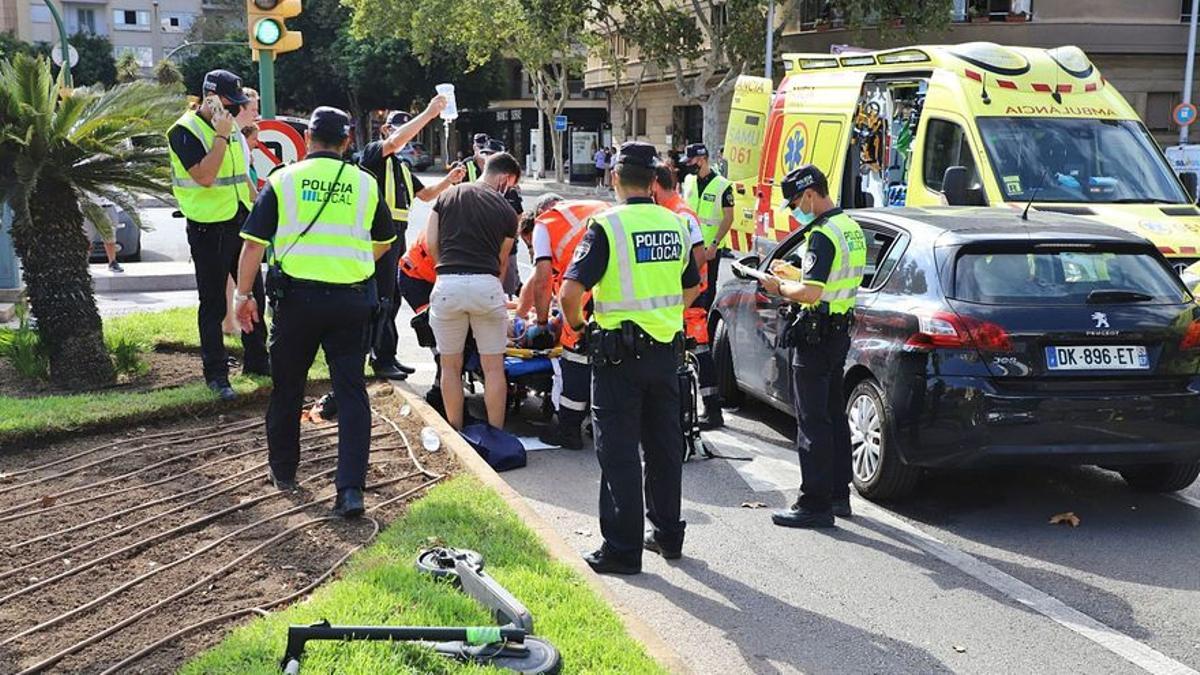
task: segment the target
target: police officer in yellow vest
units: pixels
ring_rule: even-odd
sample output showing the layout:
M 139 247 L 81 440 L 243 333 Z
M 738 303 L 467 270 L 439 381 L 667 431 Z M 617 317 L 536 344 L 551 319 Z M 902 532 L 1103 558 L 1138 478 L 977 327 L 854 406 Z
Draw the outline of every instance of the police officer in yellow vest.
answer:
M 187 236 L 194 265 L 199 299 L 198 324 L 204 375 L 209 387 L 225 401 L 236 397 L 229 380 L 229 363 L 221 324 L 227 312 L 226 297 L 227 279 L 236 272 L 241 243 L 238 233 L 253 203 L 245 161 L 234 118 L 249 101 L 237 76 L 225 70 L 216 70 L 206 74 L 203 83 L 202 100 L 198 110 L 185 112 L 168 131 L 173 193 L 187 222 Z M 243 372 L 269 376 L 270 370 L 266 346 L 266 330 L 262 326 L 242 335 L 244 351 Z M 255 297 L 261 302 L 264 295 L 260 278 L 252 286 Z
M 432 201 L 448 187 L 461 181 L 466 172 L 460 168 L 452 169 L 445 178 L 433 185 L 425 186 L 400 155 L 406 144 L 412 139 L 446 107 L 446 98 L 439 95 L 415 118 L 405 111 L 391 111 L 381 129 L 381 139 L 368 144 L 363 150 L 360 165 L 375 176 L 397 232 L 396 244 L 377 263 L 375 276 L 380 300 L 375 319 L 371 322 L 370 362 L 376 377 L 388 379 L 404 379 L 415 370 L 395 360 L 398 338 L 395 323 L 401 299 L 395 291 L 399 259 L 404 250 L 409 211 L 415 200 Z
M 732 226 L 734 215 L 734 197 L 731 181 L 715 171 L 711 164 L 707 147 L 701 143 L 687 145 L 685 152 L 685 163 L 688 173 L 683 180 L 682 189 L 684 199 L 699 218 L 705 243 L 705 258 L 709 261 L 708 270 L 707 288 L 701 298 L 701 304 L 706 310 L 710 309 L 715 298 L 719 272 L 719 250 L 728 248 L 728 233 Z
M 306 159 L 271 174 L 240 234 L 245 241 L 239 265 L 240 275 L 235 301 L 242 326 L 261 323 L 260 305 L 247 294 L 268 246 L 272 249 L 268 286 L 272 304 L 271 356 L 274 363 L 273 388 L 267 415 L 270 480 L 280 489 L 295 489 L 299 451 L 300 419 L 307 374 L 319 346 L 325 353 L 338 406 L 338 455 L 336 512 L 347 517 L 362 514 L 370 437 L 371 417 L 364 379 L 368 320 L 376 302 L 375 261 L 384 255 L 396 237 L 392 218 L 371 174 L 341 159 L 349 144 L 350 117 L 336 108 L 320 107 L 313 111 L 307 132 L 308 152 Z
M 862 281 L 866 260 L 866 243 L 860 226 L 829 199 L 827 179 L 819 169 L 808 164 L 789 173 L 782 182 L 782 192 L 791 215 L 806 231 L 802 261 L 797 266 L 783 260 L 772 261 L 771 276 L 761 283 L 765 291 L 792 301 L 785 341 L 791 345 L 793 399 L 798 427 L 796 444 L 804 480 L 798 499 L 791 509 L 773 513 L 773 521 L 780 526 L 803 528 L 833 527 L 835 517 L 850 517 L 849 485 L 851 478 L 851 440 L 845 405 L 843 381 L 858 288 Z
M 472 147 L 473 151 L 473 155 L 465 160 L 464 167 L 466 174 L 466 182 L 475 182 L 482 173 L 487 158 L 490 154 L 494 154 L 490 149 L 491 140 L 488 134 L 484 133 L 476 133 L 473 137 Z
M 632 142 L 622 145 L 615 159 L 613 183 L 620 205 L 594 215 L 569 267 L 560 296 L 565 318 L 576 331 L 583 331 L 582 297 L 587 288 L 593 291 L 594 314 L 587 340 L 593 363 L 592 410 L 597 455 L 602 470 L 599 507 L 603 546 L 584 558 L 599 573 L 634 574 L 640 572 L 643 547 L 671 560 L 681 555 L 685 524 L 680 518 L 683 439 L 680 423 L 680 393 L 676 369 L 683 359 L 683 310 L 697 297 L 700 278 L 691 250 L 689 227 L 682 218 L 653 202 L 650 194 L 658 159 L 653 145 Z M 653 528 L 643 537 L 643 508 Z M 643 472 L 639 444 L 645 455 L 645 486 L 643 502 Z

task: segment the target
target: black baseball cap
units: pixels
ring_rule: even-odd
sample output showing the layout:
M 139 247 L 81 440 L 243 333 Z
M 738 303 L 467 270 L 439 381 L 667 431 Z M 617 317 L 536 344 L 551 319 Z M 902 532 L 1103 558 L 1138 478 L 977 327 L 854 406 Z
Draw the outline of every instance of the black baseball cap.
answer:
M 482 148 L 488 145 L 490 138 L 488 134 L 484 133 L 476 133 L 473 137 L 473 145 L 476 147 Z
M 790 205 L 807 190 L 816 186 L 827 192 L 827 179 L 823 173 L 813 165 L 809 164 L 800 167 L 788 173 L 784 178 L 781 184 L 782 193 L 786 204 Z
M 613 162 L 653 169 L 660 163 L 655 147 L 648 143 L 636 141 L 629 141 L 621 145 Z
M 410 113 L 403 111 L 391 111 L 386 118 L 386 124 L 393 126 L 397 126 L 405 124 L 412 120 L 412 116 Z
M 344 139 L 349 136 L 351 126 L 351 118 L 345 111 L 329 106 L 320 106 L 313 111 L 309 121 L 309 131 L 324 138 L 331 138 Z
M 213 93 L 225 98 L 236 104 L 245 104 L 250 100 L 243 91 L 241 78 L 228 70 L 213 70 L 206 74 L 203 81 L 202 95 Z
M 706 146 L 702 143 L 693 143 L 686 146 L 685 153 L 686 159 L 689 163 L 694 159 L 701 157 L 708 157 L 708 151 Z
M 480 149 L 480 153 L 484 156 L 504 152 L 506 148 L 501 141 L 489 138 L 486 142 Z

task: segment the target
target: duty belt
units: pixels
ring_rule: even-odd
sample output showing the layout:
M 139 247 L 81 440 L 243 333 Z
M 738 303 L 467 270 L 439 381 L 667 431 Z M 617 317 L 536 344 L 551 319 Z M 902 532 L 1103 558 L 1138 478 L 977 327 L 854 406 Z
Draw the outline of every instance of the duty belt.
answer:
M 601 329 L 596 323 L 589 326 L 587 342 L 594 366 L 618 365 L 628 360 L 640 359 L 644 356 L 650 358 L 662 358 L 669 353 L 679 363 L 682 359 L 684 345 L 682 332 L 678 333 L 672 341 L 667 343 L 657 341 L 632 321 L 621 322 L 621 328 L 616 330 Z

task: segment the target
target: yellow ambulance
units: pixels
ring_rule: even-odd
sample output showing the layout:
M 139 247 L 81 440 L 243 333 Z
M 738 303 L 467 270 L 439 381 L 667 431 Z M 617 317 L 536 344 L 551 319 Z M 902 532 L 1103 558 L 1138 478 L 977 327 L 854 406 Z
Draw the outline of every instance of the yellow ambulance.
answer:
M 785 76 L 776 92 L 767 78 L 742 76 L 735 90 L 724 149 L 738 205 L 731 239 L 736 250 L 748 251 L 773 244 L 798 225 L 781 209 L 780 180 L 792 169 L 811 162 L 828 175 L 833 198 L 844 207 L 957 205 L 1023 208 L 1084 216 L 1133 231 L 1153 241 L 1180 271 L 1200 260 L 1200 213 L 1193 200 L 1195 185 L 1182 185 L 1134 110 L 1077 46 L 1043 49 L 1003 46 L 983 42 L 944 46 L 917 46 L 856 54 L 784 54 Z

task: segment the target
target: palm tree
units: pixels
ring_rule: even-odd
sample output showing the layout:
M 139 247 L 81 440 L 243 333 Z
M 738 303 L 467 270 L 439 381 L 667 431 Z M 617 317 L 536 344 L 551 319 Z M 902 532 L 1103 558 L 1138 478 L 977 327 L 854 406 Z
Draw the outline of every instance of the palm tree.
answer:
M 115 381 L 114 367 L 106 351 L 88 267 L 89 242 L 84 232 L 84 214 L 101 229 L 113 226 L 98 202 L 112 201 L 132 216 L 138 226 L 137 194 L 166 195 L 169 190 L 169 172 L 164 133 L 184 106 L 181 95 L 147 82 L 124 84 L 106 90 L 101 87 L 66 90 L 52 77 L 50 64 L 44 59 L 18 55 L 0 65 L 0 195 L 13 209 L 12 237 L 22 264 L 28 299 L 50 361 L 51 381 L 76 389 L 101 387 Z

